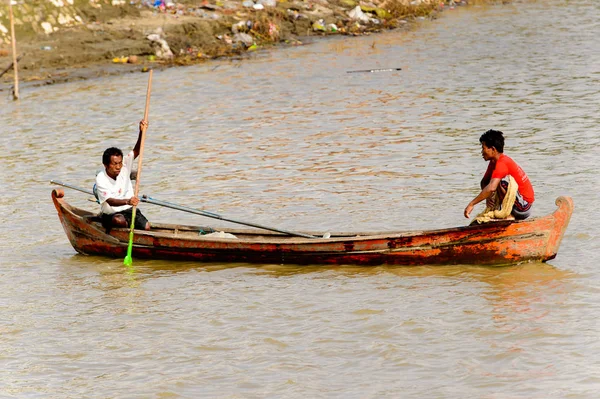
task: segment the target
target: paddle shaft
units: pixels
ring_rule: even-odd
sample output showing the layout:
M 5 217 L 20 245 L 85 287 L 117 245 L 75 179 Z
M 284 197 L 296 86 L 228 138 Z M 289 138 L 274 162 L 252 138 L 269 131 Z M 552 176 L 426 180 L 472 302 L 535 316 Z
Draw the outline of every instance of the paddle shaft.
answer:
M 143 155 L 147 125 L 146 123 L 141 126 L 140 148 L 139 149 L 137 175 L 134 192 L 134 196 L 137 197 L 139 192 L 139 187 L 141 178 Z M 131 266 L 132 262 L 132 252 L 136 215 L 137 205 L 133 205 L 132 212 L 132 216 L 127 253 L 123 263 L 128 266 Z M 150 100 L 153 70 L 150 70 L 149 73 L 145 107 L 144 116 L 144 122 L 148 121 L 148 117 Z
M 134 192 L 134 196 L 138 196 L 139 190 L 139 185 L 141 180 L 142 164 L 144 147 L 146 131 L 146 127 L 143 127 L 141 134 L 140 145 L 138 159 L 138 165 L 136 182 Z M 151 69 L 149 72 L 148 84 L 147 88 L 145 108 L 143 121 L 147 122 L 148 120 L 149 109 L 153 71 Z
M 165 207 L 190 213 L 217 219 L 230 222 L 262 229 L 281 233 L 293 236 L 297 236 L 307 238 L 322 238 L 317 236 L 270 227 L 250 222 L 242 221 L 225 217 L 215 213 L 196 209 L 171 203 L 169 202 L 158 200 L 144 195 L 139 199 L 143 202 Z M 49 183 L 73 189 L 93 196 L 94 194 L 92 191 L 54 180 Z

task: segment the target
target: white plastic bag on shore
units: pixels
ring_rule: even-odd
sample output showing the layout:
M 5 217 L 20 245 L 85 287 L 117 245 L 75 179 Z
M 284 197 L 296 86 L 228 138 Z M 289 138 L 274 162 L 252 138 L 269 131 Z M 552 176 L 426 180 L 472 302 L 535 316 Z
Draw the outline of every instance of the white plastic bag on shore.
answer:
M 173 54 L 167 42 L 163 37 L 163 32 L 161 28 L 158 28 L 155 32 L 147 36 L 147 38 L 150 42 L 151 46 L 155 52 L 156 57 L 160 59 L 168 59 L 173 57 Z
M 370 21 L 370 17 L 365 14 L 361 9 L 360 6 L 356 6 L 355 8 L 348 13 L 351 19 L 356 20 L 363 22 L 368 22 Z
M 250 46 L 255 43 L 253 37 L 246 33 L 239 32 L 234 35 L 234 36 L 232 40 L 237 43 L 243 43 L 246 47 L 250 47 Z
M 259 0 L 255 3 L 260 4 L 261 4 L 266 7 L 276 7 L 277 5 L 277 1 L 275 0 Z

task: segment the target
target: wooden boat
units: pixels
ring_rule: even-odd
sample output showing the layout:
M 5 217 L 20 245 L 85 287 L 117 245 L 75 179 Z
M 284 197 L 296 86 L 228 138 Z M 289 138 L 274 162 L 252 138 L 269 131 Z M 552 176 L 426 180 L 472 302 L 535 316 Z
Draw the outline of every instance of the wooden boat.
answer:
M 555 257 L 573 211 L 572 198 L 560 196 L 556 201 L 557 209 L 551 214 L 522 221 L 502 221 L 478 225 L 426 231 L 364 233 L 332 233 L 329 238 L 307 238 L 254 229 L 239 230 L 231 229 L 224 230 L 237 238 L 218 238 L 202 235 L 209 227 L 153 223 L 153 228 L 149 231 L 136 230 L 134 235 L 133 258 L 201 261 L 206 262 L 244 262 L 268 264 L 282 264 L 425 265 L 462 264 L 501 265 L 532 261 L 547 261 Z M 52 190 L 52 198 L 62 225 L 74 249 L 81 254 L 120 257 L 126 256 L 130 230 L 115 228 L 108 235 L 99 222 L 96 214 L 70 205 L 65 201 L 63 190 Z

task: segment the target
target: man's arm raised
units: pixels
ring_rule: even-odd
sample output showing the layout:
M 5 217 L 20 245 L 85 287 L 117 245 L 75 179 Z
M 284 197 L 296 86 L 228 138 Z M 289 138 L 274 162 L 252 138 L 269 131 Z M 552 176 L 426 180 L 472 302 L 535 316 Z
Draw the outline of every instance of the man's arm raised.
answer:
M 139 124 L 139 132 L 137 141 L 133 149 L 134 157 L 134 159 L 138 157 L 140 149 L 142 134 L 148 127 L 148 122 L 144 120 L 141 120 Z

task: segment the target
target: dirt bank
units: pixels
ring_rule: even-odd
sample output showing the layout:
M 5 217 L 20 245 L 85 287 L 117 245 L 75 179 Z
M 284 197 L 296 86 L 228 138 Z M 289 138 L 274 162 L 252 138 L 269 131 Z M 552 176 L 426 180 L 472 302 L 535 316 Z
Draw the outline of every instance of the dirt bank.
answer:
M 39 0 L 35 8 L 13 0 L 16 25 L 17 51 L 22 56 L 18 69 L 21 86 L 49 84 L 112 74 L 143 71 L 149 68 L 160 68 L 204 62 L 220 57 L 243 56 L 267 46 L 280 45 L 300 45 L 316 38 L 329 35 L 362 35 L 390 29 L 409 29 L 418 18 L 435 18 L 443 11 L 466 5 L 467 1 L 439 0 L 374 0 L 368 3 L 351 0 L 293 0 L 289 2 L 270 0 L 180 0 L 176 2 L 160 0 L 91 0 L 78 2 L 71 0 Z M 8 27 L 7 6 L 0 13 L 0 33 L 4 32 L 4 41 L 0 40 L 0 73 L 11 64 L 12 58 L 9 31 L 7 36 L 4 27 Z M 11 90 L 14 72 L 9 69 L 0 79 L 0 91 Z

